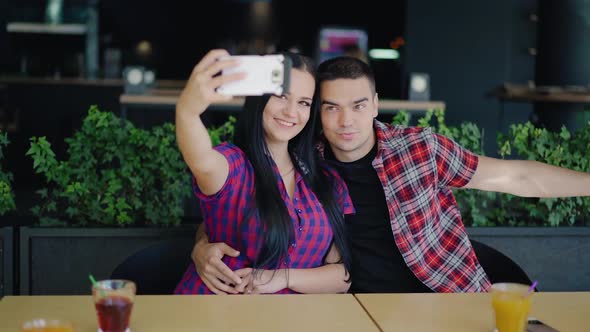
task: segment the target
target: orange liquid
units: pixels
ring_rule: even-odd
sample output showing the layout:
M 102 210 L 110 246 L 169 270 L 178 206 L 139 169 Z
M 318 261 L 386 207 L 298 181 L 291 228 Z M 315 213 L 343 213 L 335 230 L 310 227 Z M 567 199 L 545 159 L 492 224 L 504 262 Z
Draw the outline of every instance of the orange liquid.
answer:
M 531 304 L 530 300 L 530 296 L 524 297 L 519 293 L 500 292 L 492 294 L 492 304 L 495 312 L 496 320 L 496 327 L 499 332 L 524 332 Z

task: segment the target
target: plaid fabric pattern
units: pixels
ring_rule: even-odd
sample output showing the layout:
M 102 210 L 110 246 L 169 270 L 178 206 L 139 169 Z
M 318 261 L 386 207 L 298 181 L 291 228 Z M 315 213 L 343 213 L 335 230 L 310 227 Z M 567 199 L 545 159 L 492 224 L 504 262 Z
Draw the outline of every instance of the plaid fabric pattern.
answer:
M 394 239 L 406 263 L 419 280 L 436 292 L 484 292 L 492 285 L 476 257 L 466 233 L 456 201 L 449 187 L 461 187 L 467 184 L 475 172 L 478 162 L 478 157 L 446 137 L 433 133 L 430 128 L 410 128 L 394 127 L 375 121 L 374 125 L 378 147 L 377 156 L 372 163 L 384 188 Z
M 229 143 L 224 143 L 214 148 L 225 156 L 229 164 L 229 174 L 225 184 L 219 192 L 210 196 L 205 196 L 194 182 L 194 193 L 200 199 L 203 217 L 210 242 L 224 242 L 240 252 L 240 256 L 236 258 L 225 256 L 222 261 L 232 270 L 252 266 L 260 250 L 263 238 L 262 228 L 258 215 L 251 210 L 255 201 L 254 192 L 255 177 L 252 165 L 246 158 L 245 154 L 237 147 Z M 292 219 L 295 232 L 295 240 L 289 249 L 289 255 L 282 263 L 283 268 L 311 268 L 323 265 L 323 259 L 331 246 L 333 234 L 330 224 L 320 202 L 312 191 L 306 184 L 299 172 L 295 171 L 296 183 L 292 201 L 288 196 L 277 167 L 273 164 L 273 169 L 281 195 Z M 195 265 L 191 263 L 175 290 L 175 294 L 212 294 L 196 272 Z M 328 175 L 333 177 L 335 194 L 343 214 L 355 213 L 345 184 L 335 170 L 324 168 Z M 284 289 L 277 293 L 295 293 L 288 289 Z

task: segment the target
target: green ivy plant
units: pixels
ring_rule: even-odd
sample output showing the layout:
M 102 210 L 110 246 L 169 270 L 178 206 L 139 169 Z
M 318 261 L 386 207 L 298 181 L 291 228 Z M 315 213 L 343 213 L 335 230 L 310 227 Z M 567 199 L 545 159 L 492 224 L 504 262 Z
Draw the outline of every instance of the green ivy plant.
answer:
M 564 127 L 558 132 L 549 131 L 543 128 L 535 128 L 532 123 L 528 122 L 523 124 L 512 124 L 507 135 L 498 134 L 498 143 L 500 155 L 505 158 L 515 154 L 520 158 L 538 161 L 582 172 L 590 172 L 590 122 L 584 127 L 572 134 Z M 529 224 L 555 226 L 564 225 L 581 225 L 590 224 L 590 197 L 558 198 L 523 198 L 502 194 L 500 198 L 500 213 L 496 216 L 500 223 L 512 225 L 522 225 L 524 220 L 529 220 Z
M 12 191 L 11 184 L 13 180 L 13 175 L 9 172 L 5 172 L 0 165 L 0 215 L 3 215 L 8 212 L 16 209 L 14 195 Z M 7 133 L 0 133 L 0 161 L 4 158 L 3 149 L 5 147 L 10 143 L 7 136 Z
M 102 112 L 96 106 L 92 106 L 78 131 L 71 138 L 67 138 L 67 159 L 59 162 L 45 137 L 32 137 L 30 148 L 27 153 L 32 159 L 35 172 L 44 176 L 48 186 L 38 191 L 42 200 L 41 204 L 33 207 L 32 211 L 39 219 L 42 225 L 68 224 L 73 225 L 174 225 L 179 224 L 184 213 L 183 207 L 184 199 L 191 195 L 190 176 L 176 144 L 175 129 L 171 123 L 148 130 L 137 128 L 129 121 L 121 119 L 109 112 Z
M 234 116 L 229 116 L 228 120 L 225 123 L 218 127 L 212 127 L 207 129 L 212 142 L 212 145 L 215 146 L 223 142 L 233 142 L 234 133 L 235 129 L 236 119 Z

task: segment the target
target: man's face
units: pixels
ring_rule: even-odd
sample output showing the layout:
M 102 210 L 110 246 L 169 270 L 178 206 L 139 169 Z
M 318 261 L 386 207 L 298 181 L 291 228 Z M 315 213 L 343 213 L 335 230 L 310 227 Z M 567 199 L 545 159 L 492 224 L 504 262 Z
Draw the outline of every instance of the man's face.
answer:
M 324 135 L 328 141 L 336 158 L 340 161 L 349 162 L 359 160 L 370 152 L 375 143 L 373 120 L 378 115 L 378 97 L 372 91 L 368 78 L 361 77 L 357 79 L 339 79 L 321 82 L 320 91 L 321 119 Z

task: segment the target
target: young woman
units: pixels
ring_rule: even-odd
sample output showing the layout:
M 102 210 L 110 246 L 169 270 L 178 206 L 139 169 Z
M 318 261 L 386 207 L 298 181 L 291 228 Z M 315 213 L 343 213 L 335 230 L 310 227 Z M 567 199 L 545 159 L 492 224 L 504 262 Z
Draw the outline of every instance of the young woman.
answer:
M 224 242 L 241 252 L 235 257 L 225 256 L 223 262 L 240 276 L 241 280 L 231 287 L 235 292 L 256 293 L 299 293 L 344 292 L 349 288 L 350 258 L 347 247 L 342 216 L 354 212 L 345 184 L 336 172 L 321 165 L 313 146 L 314 133 L 317 121 L 317 111 L 314 103 L 315 77 L 314 66 L 308 58 L 293 54 L 286 54 L 292 61 L 290 92 L 280 95 L 268 95 L 246 98 L 243 112 L 236 126 L 235 145 L 226 142 L 214 148 L 200 117 L 211 103 L 231 99 L 215 92 L 222 84 L 242 79 L 241 74 L 217 75 L 221 70 L 237 65 L 232 59 L 219 59 L 230 54 L 223 50 L 212 50 L 196 65 L 176 107 L 176 128 L 179 147 L 195 179 L 195 193 L 201 201 L 205 230 L 210 242 Z M 190 264 L 174 292 L 178 294 L 210 294 L 213 286 L 197 274 L 194 264 Z

